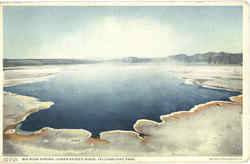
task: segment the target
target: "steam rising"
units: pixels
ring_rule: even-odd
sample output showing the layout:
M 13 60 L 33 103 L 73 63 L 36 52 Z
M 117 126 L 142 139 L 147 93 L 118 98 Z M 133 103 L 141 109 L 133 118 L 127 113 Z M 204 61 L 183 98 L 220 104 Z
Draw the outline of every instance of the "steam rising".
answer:
M 178 36 L 175 32 L 170 25 L 162 24 L 159 22 L 148 19 L 141 19 L 127 20 L 119 19 L 115 17 L 106 17 L 106 18 L 89 24 L 88 27 L 81 27 L 75 32 L 51 42 L 51 43 L 48 49 L 47 45 L 42 48 L 44 54 L 48 53 L 54 56 L 62 58 L 67 56 L 68 58 L 70 53 L 72 58 L 105 59 L 127 57 L 127 56 L 148 57 L 152 57 L 155 53 L 159 56 L 165 56 L 168 54 L 174 54 L 177 48 L 176 46 L 178 41 Z

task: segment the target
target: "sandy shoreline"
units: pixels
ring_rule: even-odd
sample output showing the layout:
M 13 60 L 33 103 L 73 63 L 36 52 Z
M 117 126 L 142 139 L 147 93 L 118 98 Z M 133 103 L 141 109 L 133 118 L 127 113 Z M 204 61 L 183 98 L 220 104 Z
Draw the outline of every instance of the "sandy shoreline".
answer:
M 221 111 L 227 110 L 234 113 L 235 110 L 231 109 L 236 107 L 239 111 L 236 112 L 241 113 L 242 103 L 242 95 L 231 97 L 232 102 L 226 101 L 215 101 L 197 105 L 189 111 L 176 112 L 166 115 L 159 116 L 163 122 L 157 122 L 150 120 L 138 120 L 134 125 L 135 132 L 133 131 L 122 131 L 118 130 L 102 132 L 99 138 L 95 138 L 91 137 L 91 133 L 89 131 L 82 129 L 55 129 L 46 127 L 38 131 L 27 134 L 20 130 L 17 125 L 30 114 L 37 111 L 48 108 L 54 103 L 50 102 L 41 102 L 37 99 L 19 95 L 4 92 L 5 96 L 4 97 L 12 96 L 18 101 L 30 101 L 39 105 L 37 108 L 27 109 L 17 116 L 9 116 L 12 121 L 4 127 L 4 136 L 5 146 L 17 148 L 21 150 L 12 152 L 7 150 L 6 154 L 16 153 L 17 154 L 28 154 L 24 148 L 28 148 L 32 150 L 42 146 L 40 145 L 46 145 L 42 151 L 58 150 L 57 154 L 72 154 L 67 151 L 59 149 L 57 144 L 65 144 L 72 148 L 72 147 L 77 148 L 76 154 L 83 153 L 77 152 L 83 149 L 90 151 L 89 153 L 93 155 L 97 153 L 106 154 L 110 153 L 140 154 L 142 153 L 135 153 L 137 149 L 143 153 L 156 154 L 149 150 L 155 150 L 154 144 L 158 142 L 155 132 L 159 136 L 158 132 L 165 132 L 164 127 L 171 126 L 173 121 L 174 125 L 177 121 L 182 122 L 182 120 L 189 120 L 189 116 L 203 117 L 201 113 L 210 113 L 208 109 L 212 111 L 217 108 L 227 108 Z M 174 155 L 173 152 L 164 149 L 164 154 Z M 61 136 L 61 139 L 57 138 L 53 137 L 53 132 Z M 238 145 L 237 154 L 239 155 L 243 152 L 239 152 L 242 145 Z M 49 146 L 47 144 L 51 139 L 56 142 Z M 132 147 L 126 148 L 125 144 L 134 144 Z M 178 155 L 186 152 L 182 152 L 174 154 Z M 140 137 L 139 133 L 143 134 L 144 137 Z M 193 79 L 192 85 L 196 84 Z M 39 79 L 43 79 L 45 77 L 38 77 Z M 21 144 L 21 142 L 31 142 L 27 143 Z M 232 91 L 235 91 L 235 88 L 231 88 Z M 105 150 L 107 146 L 109 151 Z M 16 120 L 13 122 L 13 117 Z M 120 143 L 117 145 L 117 140 Z M 237 91 L 241 90 L 239 87 Z M 217 87 L 221 89 L 221 86 Z

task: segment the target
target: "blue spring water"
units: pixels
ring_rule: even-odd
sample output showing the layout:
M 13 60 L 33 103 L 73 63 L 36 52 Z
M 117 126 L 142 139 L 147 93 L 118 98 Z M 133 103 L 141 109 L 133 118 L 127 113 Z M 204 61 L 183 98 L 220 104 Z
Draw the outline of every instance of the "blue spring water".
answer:
M 122 69 L 115 67 L 108 69 L 97 68 L 91 69 L 87 69 L 83 68 L 75 71 L 66 71 L 55 76 L 46 81 L 31 83 L 9 87 L 5 87 L 3 90 L 19 94 L 38 98 L 42 101 L 53 101 L 55 104 L 48 109 L 37 112 L 30 115 L 22 122 L 21 129 L 27 131 L 35 131 L 45 127 L 50 127 L 60 129 L 85 129 L 91 132 L 93 136 L 98 136 L 100 132 L 111 130 L 133 130 L 133 124 L 140 119 L 148 119 L 156 121 L 160 121 L 160 115 L 167 114 L 178 111 L 185 111 L 189 110 L 196 105 L 215 100 L 225 100 L 229 101 L 228 97 L 238 95 L 241 93 L 214 89 L 204 88 L 205 87 L 184 84 L 184 81 L 172 76 L 163 70 L 159 71 L 155 69 L 136 69 L 126 66 L 131 69 Z

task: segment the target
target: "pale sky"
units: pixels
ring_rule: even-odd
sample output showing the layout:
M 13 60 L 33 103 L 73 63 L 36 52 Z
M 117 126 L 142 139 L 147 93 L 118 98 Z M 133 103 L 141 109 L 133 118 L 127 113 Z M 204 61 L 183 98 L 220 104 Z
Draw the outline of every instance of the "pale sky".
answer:
M 95 59 L 106 59 L 121 58 L 130 56 L 143 57 L 163 57 L 183 53 L 188 55 L 192 55 L 196 53 L 205 53 L 209 51 L 213 51 L 218 52 L 222 51 L 234 53 L 242 52 L 242 7 L 238 6 L 227 6 L 207 7 L 203 6 L 185 7 L 178 6 L 174 7 L 159 6 L 151 7 L 83 7 L 37 7 L 33 6 L 27 7 L 6 6 L 3 11 L 4 17 L 4 24 L 3 28 L 4 34 L 4 58 L 72 58 Z

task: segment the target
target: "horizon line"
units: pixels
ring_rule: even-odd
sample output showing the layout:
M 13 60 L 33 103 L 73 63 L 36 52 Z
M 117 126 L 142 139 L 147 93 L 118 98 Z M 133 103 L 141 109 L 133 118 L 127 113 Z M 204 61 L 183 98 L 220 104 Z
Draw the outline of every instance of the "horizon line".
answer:
M 166 56 L 162 57 L 144 57 L 130 56 L 118 58 L 104 59 L 96 59 L 80 58 L 60 58 L 62 57 L 54 58 L 11 58 L 7 57 L 9 58 L 4 58 L 4 57 L 1 59 L 10 59 L 15 60 L 15 59 L 32 60 L 45 60 L 60 59 L 77 60 L 85 60 L 98 61 L 109 60 L 122 59 L 132 57 L 147 59 L 154 58 L 166 58 L 170 56 L 182 55 L 193 56 L 199 54 L 215 53 L 219 53 L 236 54 L 243 54 L 243 52 L 239 52 L 235 53 L 222 51 L 208 51 L 204 53 L 195 53 L 191 55 L 189 54 L 181 53 L 173 55 Z

